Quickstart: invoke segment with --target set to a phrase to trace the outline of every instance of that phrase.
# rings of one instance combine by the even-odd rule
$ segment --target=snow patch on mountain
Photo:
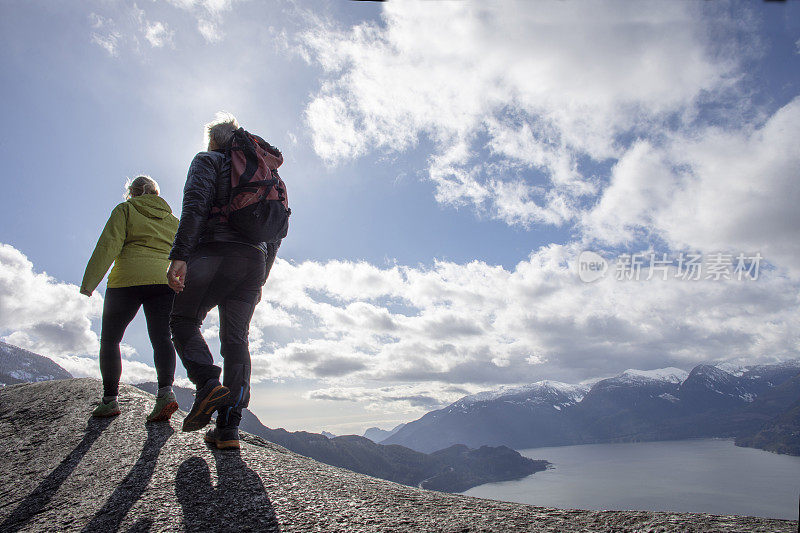
[[[741,377],[743,374],[749,370],[748,366],[730,362],[722,362],[714,365],[719,369],[729,373],[737,377]]]
[[[729,373],[737,377],[741,377],[746,374],[750,374],[750,377],[757,379],[760,378],[759,371],[774,372],[781,369],[791,370],[795,369],[800,372],[800,360],[796,359],[792,359],[774,363],[766,364],[744,365],[730,361],[724,361],[716,363],[712,366]]]
[[[674,367],[665,368],[650,370],[629,369],[623,372],[618,378],[623,380],[636,381],[650,380],[655,381],[664,381],[679,384],[683,382],[689,376],[689,372]]]

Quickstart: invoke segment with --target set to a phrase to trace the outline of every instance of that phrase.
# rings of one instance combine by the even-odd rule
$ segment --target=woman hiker
[[[169,320],[174,294],[167,284],[166,272],[169,265],[168,256],[179,223],[167,202],[159,196],[159,185],[149,176],[141,175],[126,184],[125,201],[114,208],[87,265],[80,291],[83,295],[90,296],[104,276],[113,261],[114,265],[108,277],[102,317],[99,362],[105,396],[91,415],[98,417],[116,416],[120,413],[117,397],[122,367],[121,363],[120,344],[125,330],[140,308],[144,308],[148,332],[153,347],[158,386],[155,408],[147,418],[148,422],[168,420],[179,407],[172,389],[176,364],[176,353],[170,337]]]

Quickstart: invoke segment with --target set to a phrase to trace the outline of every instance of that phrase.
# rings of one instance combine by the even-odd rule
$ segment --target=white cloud
[[[232,6],[232,0],[169,0],[170,3],[184,10],[200,9],[204,9],[209,12],[215,14],[230,10]]]
[[[477,212],[517,226],[545,225],[573,227],[583,242],[630,246],[660,239],[673,248],[765,253],[769,261],[800,275],[800,247],[794,237],[798,223],[798,145],[794,141],[800,134],[797,98],[775,111],[755,108],[743,83],[742,66],[762,51],[753,30],[757,25],[745,6],[735,18],[708,5],[657,2],[634,12],[621,3],[520,3],[513,5],[411,2],[385,4],[380,22],[365,22],[346,29],[316,18],[300,42],[302,56],[320,65],[326,76],[305,110],[316,154],[332,164],[377,150],[403,152],[426,138],[434,143],[427,170],[439,203],[473,207]],[[714,104],[713,119],[702,118],[705,104]]]
[[[310,398],[359,401],[381,410],[420,411],[493,384],[526,383],[545,378],[573,382],[600,375],[613,375],[627,368],[690,367],[703,361],[733,359],[751,363],[797,357],[800,322],[795,313],[797,283],[764,271],[758,281],[616,281],[612,275],[592,284],[580,283],[574,267],[578,245],[543,247],[511,270],[477,261],[466,264],[437,262],[430,268],[401,267],[379,268],[369,264],[343,261],[290,263],[278,259],[264,291],[264,316],[276,311],[289,315],[275,321],[293,325],[286,340],[276,339],[274,327],[253,348],[253,381],[288,378],[312,378],[325,385],[310,393]]]
[[[668,123],[691,119],[700,97],[728,90],[736,75],[736,62],[718,50],[708,36],[708,22],[698,6],[687,3],[654,3],[635,11],[620,3],[549,3],[485,4],[411,2],[385,4],[381,23],[364,23],[342,30],[327,22],[318,23],[303,36],[303,56],[318,62],[329,75],[305,111],[316,152],[329,163],[360,156],[372,149],[404,151],[427,136],[437,145],[429,170],[439,202],[454,204],[471,204],[509,223],[526,226],[532,223],[562,224],[571,221],[582,198],[597,191],[597,183],[577,169],[581,156],[597,161],[621,157],[626,150],[620,139],[626,135],[645,135],[657,138],[672,128]],[[481,159],[487,152],[502,159],[500,166]]]
[[[796,274],[800,274],[800,243],[797,239],[797,229],[800,224],[800,145],[796,141],[800,134],[800,96],[773,114],[761,127],[735,131],[711,128],[703,132],[701,138],[685,140],[679,138],[672,147],[672,161],[692,171],[675,191],[671,202],[658,211],[656,226],[676,246],[692,246],[705,250],[716,248],[752,251],[760,250],[769,260],[787,267]]]
[[[479,391],[475,388],[463,388],[440,382],[433,382],[421,384],[407,384],[386,386],[330,387],[316,390],[312,390],[305,394],[306,398],[315,400],[353,402],[363,405],[366,410],[388,413],[403,413],[414,414],[422,410],[426,411],[436,409],[453,402],[464,396]]]
[[[663,238],[674,248],[692,248],[706,251],[761,252],[771,263],[780,265],[800,276],[800,247],[796,235],[800,222],[800,187],[800,145],[795,141],[800,135],[800,98],[796,98],[768,118],[761,126],[734,130],[710,127],[692,136],[675,136],[659,148],[645,142],[636,143],[618,162],[612,172],[611,181],[597,205],[583,216],[582,224],[585,234],[611,244],[634,240],[637,232],[650,232]]]
[[[97,336],[91,329],[91,318],[99,316],[102,308],[102,298],[98,295],[88,298],[79,294],[77,286],[59,282],[43,272],[35,273],[32,263],[20,252],[12,246],[0,243],[0,330],[7,334],[14,333],[17,337],[9,338],[9,342],[14,343],[15,339],[30,339],[24,347],[43,351],[49,355],[95,352],[99,346]]]
[[[91,22],[92,28],[99,29],[110,24],[112,21],[109,19],[95,13],[90,13],[89,17]]]
[[[205,19],[198,19],[198,30],[207,42],[214,43],[221,41],[224,35],[219,27],[219,25],[212,21]]]
[[[161,47],[165,45],[171,45],[174,32],[163,22],[156,21],[152,23],[148,22],[146,24],[145,37],[152,47]]]
[[[193,14],[197,20],[197,29],[203,37],[208,43],[216,43],[221,41],[224,37],[224,33],[221,28],[224,13],[232,9],[233,0],[168,0],[174,5]]]
[[[0,332],[3,341],[49,357],[75,376],[100,377],[98,361],[99,341],[97,334],[92,330],[92,319],[99,317],[102,311],[103,299],[97,292],[90,299],[79,294],[79,287],[58,281],[44,272],[36,272],[31,262],[18,250],[7,244],[0,243]],[[123,381],[130,383],[156,380],[156,374],[153,366],[136,360],[137,355],[134,348],[126,344],[122,344]]]
[[[665,153],[646,141],[638,141],[617,162],[611,172],[611,182],[594,208],[584,214],[582,222],[585,233],[606,243],[615,244],[627,243],[636,240],[637,232],[646,232],[652,229],[660,213],[673,204],[673,197],[680,183],[680,177],[673,174],[672,167]],[[679,217],[685,215],[685,209],[680,209],[675,215]]]
[[[121,36],[120,32],[111,32],[106,34],[92,33],[91,36],[91,41],[105,50],[110,56],[114,57],[118,55],[118,47]]]
[[[628,368],[690,367],[700,362],[721,359],[752,363],[797,357],[800,322],[796,310],[797,283],[768,270],[755,281],[616,281],[612,275],[590,284],[580,282],[574,266],[578,245],[552,245],[541,248],[511,270],[479,261],[462,264],[439,261],[428,267],[391,266],[382,268],[363,262],[342,261],[290,263],[280,259],[276,262],[251,325],[251,349],[253,356],[253,382],[294,378],[317,380],[318,386],[308,397],[357,401],[374,410],[417,414],[465,394],[500,384],[529,383],[544,379],[574,382],[600,375],[611,375]],[[101,299],[80,297],[76,286],[58,282],[44,273],[37,273],[24,255],[9,245],[0,245],[0,323],[4,340],[49,356],[76,375],[98,376],[96,335],[91,329],[91,319],[100,314]],[[154,369],[124,346],[123,379],[129,382],[155,379]],[[216,335],[216,316],[211,314],[203,334]]]
[[[92,42],[102,47],[113,57],[118,57],[123,50],[131,51],[140,56],[146,52],[140,43],[147,42],[152,48],[175,47],[176,27],[184,37],[189,34],[184,28],[195,26],[198,32],[207,43],[219,43],[225,36],[222,28],[226,14],[232,9],[233,4],[232,0],[171,0],[167,3],[133,4],[106,4],[102,13],[90,13],[89,22],[92,29],[91,36]]]

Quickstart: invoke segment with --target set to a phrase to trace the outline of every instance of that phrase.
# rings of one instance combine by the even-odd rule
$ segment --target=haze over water
[[[775,454],[756,449],[735,447],[732,439],[700,439],[678,441],[570,446],[519,450],[524,456],[551,461],[553,468],[516,481],[488,484],[465,491],[466,495],[549,507],[590,509],[671,511],[756,516],[790,519],[798,519],[798,496],[800,492],[800,457]]]

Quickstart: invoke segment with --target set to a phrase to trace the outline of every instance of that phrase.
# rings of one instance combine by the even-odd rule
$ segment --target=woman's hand
[[[184,289],[187,266],[186,262],[181,260],[172,260],[169,267],[167,274],[168,285],[177,293],[179,293]]]
[[[81,288],[80,290],[80,294],[90,297],[92,296],[92,291],[89,290],[84,288]]]

